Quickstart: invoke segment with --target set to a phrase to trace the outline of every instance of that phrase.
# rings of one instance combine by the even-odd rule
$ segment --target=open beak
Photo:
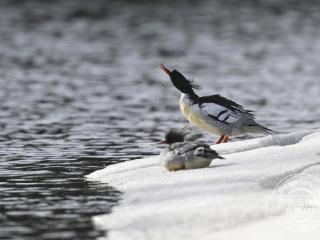
[[[160,142],[160,144],[164,144],[168,143],[164,140]]]
[[[170,70],[166,68],[163,64],[160,64],[160,68],[164,71],[170,76],[171,72]]]

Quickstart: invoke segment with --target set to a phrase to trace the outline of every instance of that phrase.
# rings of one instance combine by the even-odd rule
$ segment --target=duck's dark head
[[[178,142],[184,142],[185,138],[187,134],[187,133],[179,129],[173,129],[175,128],[171,129],[166,133],[165,138],[161,143],[172,144]]]
[[[193,89],[199,89],[201,88],[197,85],[192,82],[194,81],[187,80],[181,73],[176,70],[173,70],[171,71],[162,64],[160,64],[160,68],[170,76],[171,81],[175,87],[183,93],[184,93],[191,96],[198,96],[194,93]]]

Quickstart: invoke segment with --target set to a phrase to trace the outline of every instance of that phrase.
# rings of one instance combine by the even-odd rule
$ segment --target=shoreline
[[[320,129],[300,131],[294,133],[274,135],[213,146],[226,160],[214,160],[208,168],[170,172],[161,167],[157,156],[144,159],[134,160],[113,165],[87,175],[87,179],[106,183],[124,192],[123,198],[118,206],[114,207],[112,213],[93,217],[94,224],[101,229],[108,229],[108,239],[207,239],[217,238],[222,239],[240,238],[247,239],[281,239],[285,238],[298,239],[305,237],[309,239],[317,239],[317,222],[307,225],[307,231],[296,233],[293,228],[282,226],[285,216],[278,207],[272,206],[277,217],[266,217],[266,202],[279,182],[290,174],[308,174],[320,179],[320,158],[318,150],[320,146]],[[316,205],[316,210],[320,212],[320,208]]]

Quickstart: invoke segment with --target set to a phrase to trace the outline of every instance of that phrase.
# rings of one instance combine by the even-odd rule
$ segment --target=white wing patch
[[[220,105],[218,105],[214,103],[204,103],[200,105],[200,107],[204,114],[213,119],[222,122],[229,124],[237,122],[241,117],[231,110]]]

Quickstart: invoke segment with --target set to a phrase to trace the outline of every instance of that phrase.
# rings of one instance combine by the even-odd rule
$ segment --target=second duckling
[[[189,134],[182,130],[176,129],[172,129],[165,135],[165,139],[162,143],[170,144],[160,153],[160,159],[161,163],[164,167],[170,171],[174,171],[186,169],[192,169],[208,167],[213,159],[223,159],[217,152],[211,149],[209,145],[203,143],[197,142],[185,142],[185,137]]]

